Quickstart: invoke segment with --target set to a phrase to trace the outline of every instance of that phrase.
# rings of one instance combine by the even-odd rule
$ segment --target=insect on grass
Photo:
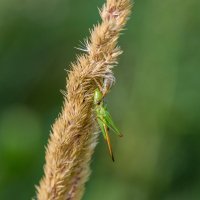
[[[121,137],[122,135],[114,123],[110,114],[108,111],[106,106],[103,100],[106,93],[107,95],[109,88],[110,90],[111,85],[112,84],[107,81],[104,81],[104,87],[99,89],[100,88],[96,88],[94,92],[94,109],[96,114],[96,118],[101,131],[105,140],[106,140],[108,147],[109,152],[112,159],[114,162],[114,157],[112,147],[110,140],[109,133],[109,129],[113,131],[116,134]],[[102,91],[99,90],[101,89]]]

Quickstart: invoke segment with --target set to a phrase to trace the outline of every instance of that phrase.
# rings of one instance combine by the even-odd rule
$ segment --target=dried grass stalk
[[[131,5],[130,0],[108,0],[100,12],[102,23],[97,25],[90,31],[91,35],[89,39],[85,41],[85,45],[82,50],[86,52],[77,58],[77,61],[72,64],[72,68],[68,75],[66,93],[64,96],[64,105],[61,113],[54,123],[50,136],[46,150],[46,163],[44,167],[44,176],[40,182],[40,184],[37,188],[37,199],[42,200],[80,200],[84,191],[84,185],[88,178],[90,173],[89,164],[95,147],[97,142],[97,128],[92,108],[93,108],[93,93],[97,86],[94,80],[101,81],[106,78],[113,80],[114,78],[112,71],[113,66],[117,64],[117,57],[122,53],[117,45],[117,41],[121,31],[126,23],[130,13]]]

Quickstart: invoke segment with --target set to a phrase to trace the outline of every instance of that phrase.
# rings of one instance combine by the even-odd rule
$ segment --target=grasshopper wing
[[[106,133],[104,127],[104,123],[101,118],[98,117],[97,119],[98,123],[99,126],[103,135],[105,140],[106,140]]]

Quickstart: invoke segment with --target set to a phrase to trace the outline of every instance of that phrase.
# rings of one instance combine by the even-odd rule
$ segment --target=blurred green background
[[[116,123],[125,136],[121,139],[111,135],[116,161],[113,165],[107,152],[107,148],[101,137],[93,158],[92,167],[93,172],[87,185],[84,200],[177,200],[200,200],[200,194],[200,65],[200,11],[200,1],[196,0],[185,1],[179,0],[168,0],[164,1],[152,0],[135,1],[134,10],[124,35],[120,38],[120,45],[124,51],[119,64],[114,70],[117,81],[107,99],[108,106]],[[27,200],[36,195],[34,185],[38,184],[43,173],[44,155],[44,146],[46,145],[51,125],[54,121],[61,109],[63,98],[59,90],[65,88],[66,73],[64,69],[73,61],[78,50],[75,49],[85,37],[89,35],[89,28],[100,19],[98,14],[97,7],[101,7],[103,0],[84,0],[80,1],[68,0],[0,0],[0,7],[0,199],[12,199]]]

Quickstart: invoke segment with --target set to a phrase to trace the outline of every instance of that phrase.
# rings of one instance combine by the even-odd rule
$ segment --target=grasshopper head
[[[98,88],[96,90],[95,88],[94,97],[94,103],[95,105],[99,104],[102,100],[103,95]]]

